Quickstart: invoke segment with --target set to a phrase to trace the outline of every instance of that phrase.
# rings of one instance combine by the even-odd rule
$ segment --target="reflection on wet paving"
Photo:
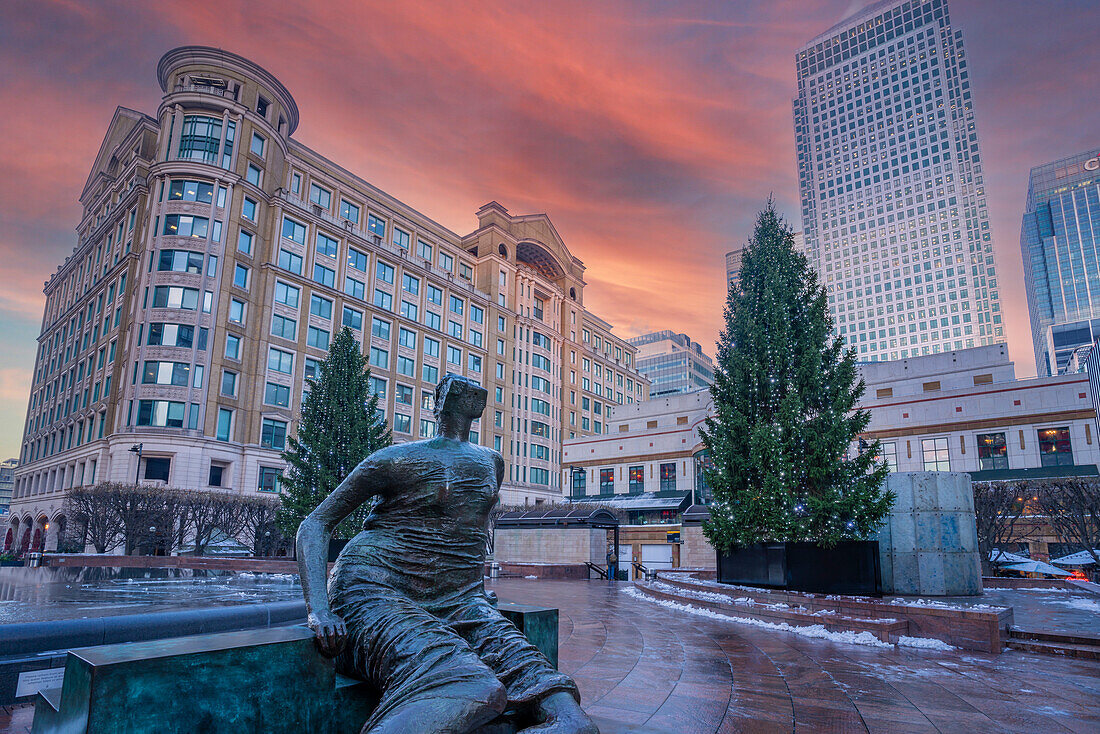
[[[259,574],[183,569],[95,568],[32,568],[10,567],[0,569],[0,624],[16,622],[45,621],[254,603],[302,600],[301,589],[296,574]]]

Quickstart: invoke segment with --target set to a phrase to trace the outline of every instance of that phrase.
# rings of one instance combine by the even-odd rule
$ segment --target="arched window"
[[[504,244],[498,244],[498,252],[502,257],[506,258],[508,257],[508,253],[507,249]]]

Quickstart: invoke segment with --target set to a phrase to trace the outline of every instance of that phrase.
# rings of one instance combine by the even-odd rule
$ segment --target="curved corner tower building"
[[[946,0],[889,0],[871,5],[810,41],[795,53],[798,93],[793,105],[805,251],[828,291],[831,312],[838,333],[855,348],[860,361],[895,360],[1005,341],[967,62],[960,32],[952,29]]]
[[[278,492],[286,437],[294,431],[305,387],[336,331],[347,325],[361,341],[396,442],[433,436],[432,389],[447,371],[465,375],[487,386],[491,399],[472,437],[503,452],[509,469],[501,499],[511,505],[560,499],[562,437],[605,432],[606,406],[645,399],[649,384],[634,368],[635,349],[584,307],[584,264],[570,252],[546,214],[512,215],[495,201],[479,209],[475,231],[460,236],[293,139],[300,112],[288,89],[262,67],[233,53],[199,46],[168,51],[156,68],[163,98],[155,117],[120,107],[115,113],[79,199],[83,206],[76,248],[45,284],[46,301],[8,530],[7,547],[54,547],[67,489],[105,481],[156,483],[198,491]]]

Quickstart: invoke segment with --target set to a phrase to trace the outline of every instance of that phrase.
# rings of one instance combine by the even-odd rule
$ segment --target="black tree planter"
[[[813,593],[881,596],[881,580],[878,541],[842,541],[828,548],[809,542],[763,543],[733,548],[717,553],[717,576],[718,582]]]

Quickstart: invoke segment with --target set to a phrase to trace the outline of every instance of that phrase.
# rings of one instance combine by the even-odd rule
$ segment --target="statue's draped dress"
[[[507,691],[509,710],[519,709],[552,692],[567,691],[580,700],[576,685],[569,677],[556,671],[539,651],[490,604],[484,589],[484,568],[489,512],[497,500],[496,453],[486,448],[437,438],[398,447],[385,474],[401,478],[380,493],[363,529],[340,553],[329,583],[330,608],[348,625],[348,644],[337,662],[343,672],[373,683],[383,695],[365,730],[406,704],[423,699],[453,698],[468,700],[484,695],[486,677],[498,679]]]

